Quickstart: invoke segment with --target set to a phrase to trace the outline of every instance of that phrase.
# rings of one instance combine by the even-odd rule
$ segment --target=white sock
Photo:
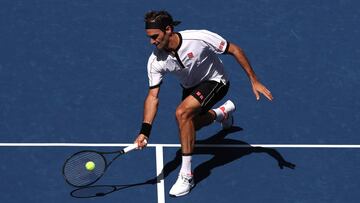
[[[217,109],[212,109],[216,114],[216,119],[214,119],[218,122],[219,122],[223,121],[225,116],[223,111],[219,108],[215,108]]]
[[[181,167],[180,172],[181,173],[185,174],[190,175],[192,174],[191,167],[192,156],[182,156],[182,163]]]

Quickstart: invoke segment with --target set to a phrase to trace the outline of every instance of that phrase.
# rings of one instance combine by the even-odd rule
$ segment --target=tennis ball
[[[95,166],[95,163],[93,161],[89,161],[85,164],[85,168],[90,171],[94,170]]]

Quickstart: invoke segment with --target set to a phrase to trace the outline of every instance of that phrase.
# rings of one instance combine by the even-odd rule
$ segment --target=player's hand
[[[252,84],[252,88],[257,100],[261,99],[260,98],[260,94],[259,93],[263,94],[268,100],[272,101],[273,99],[273,97],[271,93],[264,85],[257,81],[253,81],[251,82]]]
[[[142,149],[146,147],[148,139],[144,134],[139,134],[135,141],[133,142],[136,144],[137,144],[139,149]]]

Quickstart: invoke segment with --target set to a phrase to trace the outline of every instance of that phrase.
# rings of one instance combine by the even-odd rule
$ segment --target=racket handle
[[[123,149],[123,153],[126,153],[138,148],[138,145],[137,144],[133,144],[131,145],[130,145],[127,147]],[[145,140],[144,141],[147,145],[147,141]]]
[[[125,153],[126,153],[131,151],[137,148],[139,146],[137,144],[134,144],[130,145],[122,150],[124,154]]]

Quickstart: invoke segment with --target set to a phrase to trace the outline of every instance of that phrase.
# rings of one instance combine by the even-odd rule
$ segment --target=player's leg
[[[209,110],[227,94],[229,87],[229,83],[225,84],[214,81],[205,81],[194,87],[183,90],[183,100],[176,110],[176,117],[180,133],[180,137],[182,149],[182,153],[187,154],[191,154],[193,150],[193,146],[195,141],[195,130],[197,130],[204,126],[211,124],[214,120],[223,119],[218,116],[223,117],[223,115],[216,115],[218,114],[217,110]]]
[[[215,112],[216,116],[216,118],[215,120],[220,123],[223,129],[228,129],[232,127],[234,122],[233,115],[232,115],[236,108],[235,107],[234,103],[230,100],[227,101],[219,107],[215,109],[211,109]]]
[[[214,109],[210,109],[224,97],[228,91],[230,85],[228,84],[217,83],[210,80],[208,83],[201,86],[196,89],[192,95],[196,98],[201,91],[201,95],[205,95],[203,100],[201,104],[201,113],[196,116],[194,120],[195,129],[198,130],[205,126],[209,125],[216,121],[221,122],[223,129],[227,129],[231,127],[233,123],[233,119],[232,114],[235,109],[235,105],[229,100],[223,104],[219,107]],[[197,98],[199,101],[201,99]]]
[[[195,139],[195,128],[193,120],[200,111],[201,110],[201,106],[199,102],[193,97],[192,96],[188,96],[185,100],[183,100],[176,110],[176,118],[179,129],[179,133],[182,150],[183,155],[184,154],[190,154],[194,151],[193,150]]]
[[[180,172],[177,180],[170,190],[169,194],[173,196],[180,196],[185,195],[190,192],[191,189],[194,185],[194,181],[192,172],[191,168],[192,154],[194,148],[195,136],[195,129],[193,119],[201,110],[201,106],[199,102],[195,98],[191,96],[186,97],[177,108],[176,113],[176,117],[179,129],[179,133],[181,145],[182,157],[182,162]]]
[[[203,113],[202,113],[198,115],[193,119],[194,121],[195,129],[196,131],[201,129],[203,127],[207,126],[211,124],[215,121],[216,117],[216,113],[212,110],[208,110],[207,112]]]
[[[173,196],[179,196],[186,195],[194,185],[193,176],[191,169],[191,164],[192,154],[194,147],[196,130],[213,122],[217,116],[215,111],[209,110],[213,105],[224,97],[228,91],[229,85],[219,83],[212,81],[206,81],[191,89],[184,89],[183,94],[183,100],[176,110],[176,116],[179,128],[182,151],[182,163],[178,179],[169,192]]]
[[[213,123],[216,121],[220,123],[223,129],[228,129],[232,127],[234,122],[233,116],[232,114],[235,110],[236,109],[234,103],[231,103],[233,102],[229,100],[223,104],[219,107],[215,109],[210,110],[206,113],[197,115],[194,119],[195,131],[199,130],[203,127],[207,126]]]

